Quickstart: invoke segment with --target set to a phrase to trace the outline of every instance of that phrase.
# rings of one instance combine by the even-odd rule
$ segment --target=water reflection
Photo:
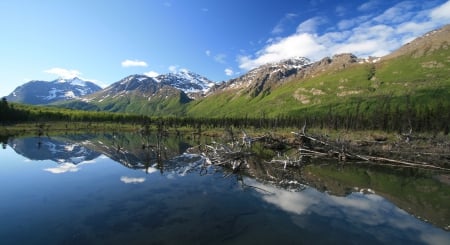
[[[285,158],[276,153],[265,151],[257,145],[248,148],[250,154],[244,154],[245,167],[239,168],[213,165],[211,160],[200,152],[194,153],[197,146],[189,141],[179,137],[161,137],[156,134],[111,134],[68,135],[42,138],[31,137],[9,139],[8,144],[15,152],[32,160],[51,160],[56,164],[40,167],[39,172],[58,174],[49,176],[36,173],[0,173],[0,180],[14,182],[10,190],[3,185],[0,189],[8,201],[0,204],[0,217],[4,220],[14,220],[9,228],[0,228],[0,237],[13,231],[28,219],[36,220],[35,225],[46,223],[53,228],[72,221],[77,234],[72,236],[65,230],[55,237],[59,243],[110,243],[157,241],[176,244],[183,240],[187,244],[239,244],[255,242],[277,243],[302,241],[308,243],[372,243],[449,244],[450,234],[442,229],[448,229],[450,217],[450,186],[431,178],[435,173],[418,171],[347,165],[319,162],[309,159],[306,165],[287,167],[272,160]],[[34,203],[36,210],[42,211],[42,217],[29,210],[25,203]],[[19,182],[20,179],[41,183],[36,187]],[[54,185],[64,183],[60,192],[55,192]],[[423,222],[413,216],[419,216],[438,227]],[[34,190],[32,195],[23,192],[29,188]],[[47,206],[48,202],[54,203],[52,210]],[[9,213],[17,213],[16,220]],[[25,213],[26,218],[18,214]]]
[[[324,224],[320,224],[320,220],[324,220],[333,221],[326,225],[330,229],[336,232],[345,229],[350,225],[354,231],[362,234],[367,233],[377,238],[380,242],[388,244],[393,242],[393,238],[415,241],[421,241],[426,244],[446,244],[449,240],[449,234],[440,232],[433,229],[423,223],[415,222],[415,218],[378,195],[372,194],[353,193],[344,197],[334,196],[322,193],[312,188],[307,188],[300,192],[295,192],[289,191],[276,187],[264,185],[251,178],[245,180],[252,185],[265,190],[266,191],[259,191],[261,198],[268,203],[274,205],[287,212],[295,214],[291,216],[293,222],[298,226],[304,229],[313,231],[317,229],[324,230]],[[403,231],[408,234],[408,238],[400,235],[399,231]],[[311,217],[315,217],[316,221],[311,220]]]
[[[138,178],[134,177],[122,176],[120,179],[123,183],[128,184],[133,184],[142,183],[147,179],[145,178]]]
[[[24,138],[12,138],[8,140],[8,145],[12,148],[19,154],[31,160],[50,160],[62,164],[67,163],[75,165],[79,164],[83,162],[90,161],[100,156],[100,154],[96,151],[83,146],[83,142],[75,141],[65,137],[26,137]]]

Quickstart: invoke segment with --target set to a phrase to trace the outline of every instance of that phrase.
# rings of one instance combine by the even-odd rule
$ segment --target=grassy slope
[[[92,102],[88,103],[76,101],[75,102],[71,101],[57,104],[59,107],[70,108],[81,110],[103,111],[114,112],[121,112],[146,115],[151,116],[181,116],[185,114],[186,104],[185,99],[180,97],[180,95],[166,98],[163,96],[157,96],[153,97],[149,100],[141,96],[130,95],[113,98],[107,98],[99,102]]]
[[[191,102],[188,112],[189,116],[217,117],[228,116],[245,116],[258,117],[262,115],[268,116],[314,114],[326,114],[332,108],[333,112],[344,114],[347,110],[354,111],[359,103],[360,113],[373,113],[385,103],[384,110],[387,106],[391,110],[399,109],[406,110],[408,97],[410,106],[428,107],[435,110],[440,106],[444,108],[450,108],[450,49],[442,49],[418,58],[405,56],[390,60],[383,61],[374,65],[368,64],[356,64],[344,70],[329,72],[312,78],[292,81],[278,88],[268,95],[252,98],[247,95],[237,95],[231,92],[226,92],[206,98],[200,101]],[[373,65],[375,69],[375,73],[372,79],[368,79]]]

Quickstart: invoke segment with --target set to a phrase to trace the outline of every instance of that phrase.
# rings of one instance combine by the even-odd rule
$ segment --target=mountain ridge
[[[433,95],[447,103],[446,96],[450,90],[448,49],[450,37],[450,24],[428,33],[406,44],[392,53],[380,58],[372,57],[361,59],[350,53],[338,54],[313,62],[306,58],[296,57],[258,67],[239,77],[217,84],[199,75],[186,70],[157,76],[152,78],[144,75],[131,75],[122,79],[102,90],[70,102],[59,105],[64,107],[89,110],[101,110],[117,112],[126,112],[161,116],[168,115],[202,117],[244,116],[259,116],[296,115],[306,110],[310,111],[339,110],[344,110],[347,105],[356,106],[366,105],[366,111],[372,110],[376,104],[380,103],[380,98],[392,100],[402,108],[404,97],[414,98],[425,104],[434,104]]]
[[[81,97],[95,92],[101,90],[101,87],[92,82],[81,79],[77,77],[69,79],[60,78],[50,81],[33,80],[18,87],[5,98],[9,101],[29,104],[42,105],[46,105],[58,101],[65,101]]]
[[[446,108],[450,105],[450,68],[450,51],[448,43],[450,39],[450,24],[414,40],[410,43],[423,43],[427,45],[415,45],[418,49],[410,49],[400,48],[403,52],[394,51],[395,57],[387,56],[378,58],[372,57],[365,59],[358,58],[352,54],[338,54],[331,57],[326,57],[318,61],[305,66],[287,79],[280,83],[276,83],[269,89],[264,89],[259,93],[243,88],[231,91],[220,90],[201,100],[190,103],[187,116],[198,117],[261,117],[296,116],[308,114],[313,114],[318,117],[336,114],[360,113],[364,112],[375,118],[388,112],[397,111],[399,115],[408,108],[414,108],[423,112],[435,107]],[[401,118],[400,122],[409,118]]]

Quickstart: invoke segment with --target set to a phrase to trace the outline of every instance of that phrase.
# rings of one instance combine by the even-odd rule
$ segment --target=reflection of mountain
[[[189,146],[188,144],[183,142],[176,138],[172,137],[157,138],[156,134],[144,135],[133,133],[118,134],[116,133],[104,133],[106,134],[89,135],[84,138],[81,143],[85,147],[101,153],[113,160],[129,168],[138,169],[148,168],[149,166],[158,165],[162,168],[163,161],[173,158],[183,153]]]
[[[129,133],[124,134],[110,133],[102,134],[71,134],[56,136],[51,138],[47,137],[40,137],[18,138],[9,140],[8,144],[19,154],[33,160],[51,160],[58,163],[66,163],[79,164],[80,162],[92,160],[96,158],[102,154],[126,167],[136,169],[142,169],[157,165],[162,171],[166,160],[174,158],[185,152],[190,145],[176,138],[168,137],[158,138],[156,134],[148,135],[144,135]]]
[[[26,138],[13,138],[8,141],[8,144],[19,154],[31,160],[51,160],[58,163],[65,163],[78,164],[82,162],[92,160],[98,157],[100,154],[83,146],[82,144],[75,142],[68,142],[63,139],[46,137],[30,137]]]
[[[74,172],[81,163],[97,158],[100,154],[104,155],[128,168],[137,169],[146,169],[149,173],[159,171],[168,177],[177,176],[183,176],[192,172],[198,172],[202,174],[214,173],[218,170],[228,176],[234,172],[238,172],[237,179],[244,179],[243,183],[258,188],[258,184],[239,177],[248,176],[252,179],[291,191],[301,191],[307,189],[307,185],[332,195],[343,196],[354,195],[355,192],[371,193],[372,191],[394,203],[402,209],[416,216],[422,217],[432,223],[448,229],[450,217],[449,207],[450,199],[450,186],[431,178],[431,174],[423,170],[405,169],[395,169],[378,166],[373,167],[336,164],[330,163],[325,166],[323,160],[313,159],[305,166],[306,162],[301,162],[302,167],[285,167],[281,162],[271,161],[273,156],[284,157],[264,151],[258,152],[259,147],[256,143],[241,160],[245,162],[245,166],[238,170],[230,168],[207,166],[208,160],[199,154],[184,154],[190,145],[178,137],[166,137],[158,138],[156,134],[144,135],[128,133],[124,134],[113,133],[66,135],[51,138],[45,137],[38,137],[10,139],[8,143],[17,153],[34,160],[43,160],[47,159],[60,163],[57,168],[45,169],[53,173]],[[140,183],[146,179],[125,176],[120,180],[126,183]]]
[[[78,164],[85,161],[93,160],[102,154],[128,168],[136,169],[157,168],[161,171],[169,170],[179,172],[180,165],[190,165],[185,161],[168,160],[171,159],[176,159],[179,155],[183,154],[190,145],[182,141],[178,138],[170,137],[166,137],[158,138],[156,134],[144,135],[133,133],[120,134],[116,133],[105,133],[103,134],[73,134],[61,135],[53,137],[44,137],[12,138],[8,143],[17,153],[26,157],[32,160],[50,160],[62,164]],[[67,165],[67,167],[75,167]]]

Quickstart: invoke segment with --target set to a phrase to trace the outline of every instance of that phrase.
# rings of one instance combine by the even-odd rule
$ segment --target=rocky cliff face
[[[209,95],[226,91],[233,91],[238,94],[247,94],[252,97],[255,97],[261,94],[269,94],[271,90],[272,90],[284,83],[296,79],[301,79],[315,76],[322,73],[342,70],[354,64],[365,62],[371,62],[375,61],[374,59],[366,60],[359,59],[355,55],[348,53],[344,54],[339,54],[332,57],[326,57],[319,61],[313,63],[306,58],[297,58],[285,60],[278,63],[264,65],[250,71],[246,74],[238,78],[230,80],[228,82],[215,86],[210,90]]]
[[[255,97],[262,93],[270,93],[271,89],[279,85],[293,77],[302,69],[310,64],[310,60],[302,57],[295,58],[284,60],[277,63],[274,63],[261,66],[250,71],[244,75],[235,79],[232,79],[220,85],[216,86],[211,89],[209,94],[211,94],[223,91],[239,91],[242,93],[247,93],[251,96]]]

